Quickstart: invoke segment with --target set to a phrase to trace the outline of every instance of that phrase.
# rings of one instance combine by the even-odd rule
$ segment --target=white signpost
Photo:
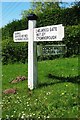
[[[36,22],[37,16],[34,14],[30,14],[28,17],[28,28],[29,28],[28,30],[16,31],[14,32],[13,36],[14,42],[28,42],[28,88],[31,90],[37,87],[38,83],[36,82],[38,82],[37,67],[37,43],[35,42],[42,41],[62,41],[62,40],[64,37],[64,26],[61,25],[63,24],[49,26],[37,28],[35,28],[36,26]]]

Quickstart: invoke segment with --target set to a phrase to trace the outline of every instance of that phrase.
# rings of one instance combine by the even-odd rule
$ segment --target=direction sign
[[[58,24],[60,25],[55,25],[43,27],[35,28],[33,29],[34,33],[34,40],[32,41],[62,41],[62,40],[64,37],[64,26],[61,25],[63,24]],[[13,35],[14,41],[15,42],[28,42],[29,38],[29,30],[24,30],[20,31],[15,31]]]
[[[64,26],[63,28],[62,24],[58,24],[60,25],[55,25],[43,27],[37,28],[34,29],[34,41],[62,41],[62,40],[64,36]]]
[[[13,35],[14,42],[28,42],[29,38],[28,35],[29,37],[29,30],[23,30],[21,31],[15,31]]]

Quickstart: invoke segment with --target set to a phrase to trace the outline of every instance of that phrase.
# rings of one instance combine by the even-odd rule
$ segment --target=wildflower
[[[66,93],[64,92],[60,95],[64,95]]]
[[[22,111],[22,114],[24,114],[24,111]]]
[[[44,99],[48,99],[45,97],[44,95]]]
[[[28,102],[27,103],[28,105]]]
[[[27,99],[30,100],[30,99],[31,98]]]
[[[67,84],[66,87],[68,86]]]
[[[29,104],[27,104],[27,107],[29,107]]]
[[[35,116],[35,113],[33,113],[33,116]]]
[[[13,112],[16,113],[16,111]]]
[[[48,115],[47,118],[50,118]]]
[[[21,117],[23,120],[24,116],[24,115],[22,115]]]
[[[22,115],[25,116],[25,114]]]
[[[40,117],[41,116],[37,117],[40,118]]]
[[[46,95],[50,95],[51,93],[52,92],[48,92],[47,94],[46,92]]]
[[[13,117],[13,115],[10,116]]]
[[[9,115],[6,115],[6,118],[9,119]]]
[[[19,99],[19,96],[17,96],[17,99]]]
[[[30,117],[32,117],[32,114],[30,114]]]

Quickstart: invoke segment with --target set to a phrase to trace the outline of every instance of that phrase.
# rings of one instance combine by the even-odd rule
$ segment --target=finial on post
[[[34,14],[29,14],[27,18],[29,19],[27,20],[37,20],[38,17]]]
[[[38,80],[37,77],[38,79],[37,75],[38,77],[37,70],[37,56],[36,52],[37,48],[37,44],[38,43],[34,42],[34,28],[36,28],[36,24],[37,16],[34,14],[29,14],[27,18],[28,18],[28,22],[29,34],[28,49],[28,87],[31,91],[32,90],[37,87],[38,84]]]

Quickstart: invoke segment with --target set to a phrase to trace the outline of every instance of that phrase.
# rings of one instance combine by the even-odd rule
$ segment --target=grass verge
[[[6,65],[4,65],[2,69],[3,69],[2,76],[2,82],[3,90],[7,89],[8,88],[17,88],[17,94],[11,95],[4,95],[3,93],[2,106],[2,114],[3,118],[34,118],[39,119],[39,118],[43,119],[50,118],[79,118],[79,89],[78,91],[79,85],[78,64],[78,58],[76,57],[74,58],[66,58],[62,59],[50,60],[39,62],[38,63],[38,88],[33,90],[34,91],[29,91],[27,85],[27,80],[19,83],[13,84],[11,84],[8,82],[20,75],[24,75],[27,76],[28,74],[28,69],[27,71],[28,65],[26,64],[16,64],[10,65],[12,64]]]

